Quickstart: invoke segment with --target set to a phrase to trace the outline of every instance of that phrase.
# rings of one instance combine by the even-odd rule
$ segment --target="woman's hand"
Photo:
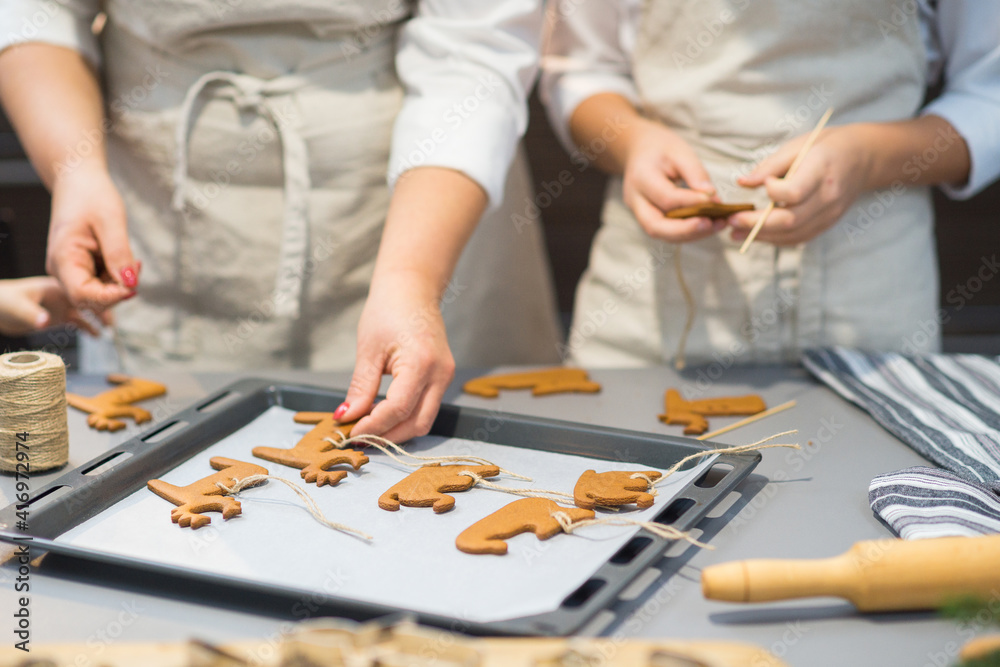
[[[337,420],[350,421],[365,414],[377,395],[383,373],[390,373],[393,378],[384,399],[357,423],[352,434],[371,433],[381,435],[395,442],[402,442],[428,433],[437,414],[444,392],[454,376],[455,364],[448,345],[437,290],[424,290],[420,277],[401,272],[397,274],[384,274],[382,280],[374,283],[361,317],[358,332],[358,345],[356,365],[345,402],[334,414]]]
[[[52,213],[47,252],[47,272],[57,278],[63,286],[70,300],[75,306],[98,312],[104,311],[120,301],[134,295],[138,282],[139,264],[133,259],[128,240],[126,214],[123,201],[105,168],[82,163],[74,169],[68,169],[55,180],[53,188]]]
[[[812,240],[834,225],[864,191],[871,189],[870,178],[875,158],[874,154],[877,138],[869,125],[856,124],[825,129],[805,156],[794,175],[787,179],[783,178],[806,138],[806,134],[786,143],[778,151],[763,160],[750,174],[739,179],[740,185],[751,188],[764,185],[771,200],[777,204],[758,234],[756,240],[780,246],[789,246]],[[731,215],[729,222],[733,229],[732,238],[738,242],[745,239],[761,214],[760,210]]]
[[[31,277],[21,279],[0,281],[0,332],[10,336],[19,336],[48,327],[71,323],[93,335],[98,335],[96,329],[72,306],[56,279],[51,277]],[[109,324],[106,313],[104,323]]]
[[[711,235],[725,228],[725,220],[712,220],[706,217],[696,217],[680,219],[667,219],[664,213],[677,208],[706,203],[712,200],[715,190],[707,173],[694,151],[680,136],[660,123],[637,117],[628,134],[623,179],[623,193],[625,202],[633,212],[643,228],[651,237],[674,243],[694,241]],[[676,183],[682,179],[688,187],[681,187]]]

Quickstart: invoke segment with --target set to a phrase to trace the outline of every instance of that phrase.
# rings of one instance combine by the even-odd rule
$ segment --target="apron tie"
[[[292,118],[282,115],[274,104],[273,97],[289,94],[302,85],[301,81],[290,77],[268,80],[231,72],[215,71],[204,74],[189,88],[182,103],[176,133],[173,209],[182,213],[185,209],[188,192],[188,137],[195,103],[205,88],[214,83],[228,84],[233,89],[233,101],[241,111],[254,111],[269,121],[281,143],[284,180],[284,203],[282,235],[276,281],[273,296],[275,317],[298,318],[300,314],[303,283],[308,243],[308,211],[307,200],[311,185],[306,144]]]

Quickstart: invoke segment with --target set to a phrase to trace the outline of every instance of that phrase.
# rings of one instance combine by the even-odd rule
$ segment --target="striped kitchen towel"
[[[844,347],[806,351],[802,363],[817,377],[843,396],[866,410],[883,426],[927,459],[968,481],[981,484],[1000,492],[1000,365],[996,360],[976,355],[931,355],[910,357],[894,353],[869,353]]]
[[[877,476],[870,484],[869,499],[872,509],[904,539],[918,539],[951,536],[976,536],[986,534],[1000,533],[1000,496],[985,486],[966,481],[950,472],[921,466],[917,466]]]

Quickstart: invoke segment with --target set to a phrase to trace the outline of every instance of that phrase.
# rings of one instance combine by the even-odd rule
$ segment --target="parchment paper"
[[[430,508],[403,508],[391,513],[377,507],[377,497],[411,472],[370,447],[366,451],[372,461],[334,487],[305,484],[298,470],[252,457],[251,448],[261,445],[289,448],[313,426],[294,424],[291,410],[273,406],[252,422],[159,478],[182,487],[215,472],[207,461],[217,455],[262,464],[271,474],[297,482],[315,499],[328,519],[355,527],[374,536],[372,543],[326,528],[314,520],[289,487],[274,481],[241,492],[242,515],[225,522],[219,513],[209,513],[213,524],[196,530],[180,527],[169,520],[173,505],[144,488],[59,537],[58,541],[93,550],[282,586],[304,595],[292,614],[304,616],[328,594],[477,622],[489,622],[553,611],[639,529],[632,527],[595,526],[540,542],[532,533],[508,539],[509,551],[505,556],[463,554],[454,546],[456,535],[477,521],[520,497],[479,487],[455,494],[455,509],[437,516]],[[415,454],[465,454],[483,457],[502,467],[533,478],[529,483],[503,475],[490,481],[512,487],[530,487],[571,492],[584,470],[656,470],[640,464],[606,461],[473,441],[425,437],[406,445]],[[674,495],[712,462],[714,455],[689,471],[676,473],[660,486],[655,505],[647,510],[597,514],[651,520],[668,505]]]

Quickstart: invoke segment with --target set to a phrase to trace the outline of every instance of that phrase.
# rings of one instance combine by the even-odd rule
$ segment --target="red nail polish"
[[[343,402],[333,413],[333,418],[339,421],[343,416],[349,409],[350,407],[347,402]]]
[[[121,276],[124,286],[131,288],[135,288],[138,283],[138,275],[136,269],[131,266],[127,266],[121,269]]]
[[[133,292],[129,294],[121,299],[123,301],[128,300],[136,296],[137,292],[133,291]]]

